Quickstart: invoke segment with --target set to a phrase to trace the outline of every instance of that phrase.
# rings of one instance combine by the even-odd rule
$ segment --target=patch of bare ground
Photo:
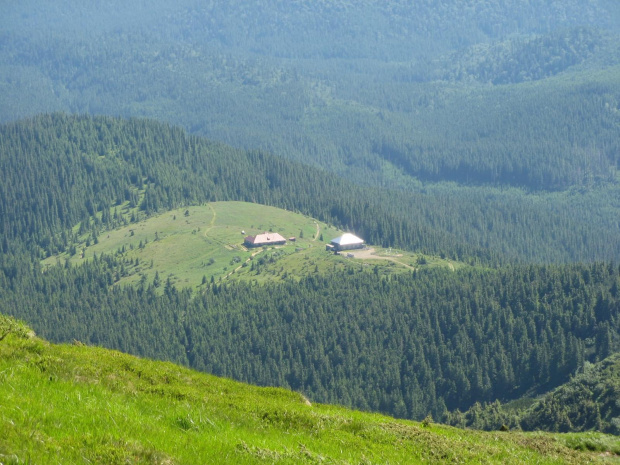
[[[407,264],[400,261],[394,257],[401,257],[403,254],[399,254],[390,256],[384,256],[376,255],[374,247],[369,249],[355,250],[345,252],[352,255],[356,259],[375,259],[386,260],[394,262],[409,269],[414,270],[415,268]]]

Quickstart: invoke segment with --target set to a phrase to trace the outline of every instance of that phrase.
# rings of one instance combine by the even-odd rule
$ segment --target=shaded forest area
[[[569,381],[539,399],[521,400],[503,405],[498,401],[490,403],[476,403],[464,413],[459,410],[451,412],[443,418],[446,423],[463,428],[471,428],[485,430],[494,430],[518,428],[530,431],[536,430],[560,432],[601,431],[616,435],[620,434],[620,405],[618,401],[620,394],[620,354],[616,353],[595,364],[587,362],[573,375]]]
[[[587,361],[599,361],[620,349],[620,276],[618,267],[611,264],[507,267],[500,270],[428,270],[387,278],[361,269],[351,274],[314,275],[280,284],[212,284],[207,291],[195,295],[188,289],[177,289],[168,282],[144,282],[136,287],[112,286],[122,262],[104,255],[77,267],[57,266],[43,272],[36,266],[3,259],[0,271],[0,312],[27,320],[39,334],[53,341],[77,340],[144,356],[174,361],[197,369],[261,385],[278,385],[301,391],[314,401],[336,403],[422,420],[428,413],[439,419],[449,410],[468,408],[476,402],[508,401],[524,395],[543,392],[568,380],[570,374]]]
[[[131,217],[120,218],[115,210],[125,205],[139,207],[144,215],[186,205],[218,200],[240,200],[266,204],[301,212],[340,227],[355,231],[369,243],[402,248],[469,261],[496,264],[519,261],[553,262],[607,260],[620,257],[617,186],[611,185],[592,191],[523,196],[519,191],[469,190],[452,185],[438,186],[415,193],[358,186],[337,176],[259,151],[242,151],[187,134],[181,129],[148,120],[80,117],[53,114],[0,126],[0,167],[5,175],[0,188],[0,246],[6,254],[14,249],[13,240],[26,243],[38,259],[69,250],[77,241],[75,236],[91,229],[93,239],[104,230],[131,221]]]

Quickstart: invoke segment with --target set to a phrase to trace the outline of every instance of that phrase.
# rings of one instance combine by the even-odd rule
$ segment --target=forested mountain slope
[[[212,0],[201,2],[194,0],[180,0],[174,3],[163,0],[127,2],[96,0],[87,5],[71,0],[59,0],[53,4],[33,0],[22,5],[6,6],[3,25],[8,32],[41,31],[45,25],[51,33],[70,38],[79,35],[89,38],[108,33],[151,33],[168,40],[194,40],[266,56],[296,58],[369,58],[393,61],[436,55],[451,50],[528,34],[552,34],[557,30],[579,27],[595,28],[602,31],[613,31],[620,18],[616,3],[612,0],[550,2],[543,0],[535,0],[525,3],[518,0],[471,0],[464,2],[456,0],[435,0],[414,3],[398,0],[387,4],[377,0],[331,0],[317,3],[306,0],[287,2],[264,0],[250,4],[239,0],[228,1]]]
[[[510,428],[518,428],[528,431],[538,430],[562,432],[603,431],[616,435],[620,434],[620,405],[618,401],[620,394],[620,354],[616,353],[595,364],[587,362],[564,384],[537,399],[523,399],[503,406],[499,401],[482,405],[477,403],[465,412],[455,411],[445,416],[444,421],[455,426],[489,430],[497,430],[504,426]],[[530,404],[524,407],[523,403]]]
[[[461,184],[517,186],[535,190],[564,189],[613,179],[618,165],[619,52],[620,8],[613,0],[582,2],[451,0],[420,2],[347,1],[247,2],[212,1],[90,2],[65,1],[14,3],[3,7],[0,55],[1,121],[60,109],[71,112],[151,117],[184,126],[189,131],[238,146],[266,149],[278,155],[317,164],[361,183],[412,188],[416,181],[452,180]]]
[[[430,412],[440,419],[447,409],[466,409],[476,402],[509,401],[531,392],[544,392],[564,382],[585,361],[597,361],[619,350],[619,268],[611,264],[509,267],[498,270],[466,269],[429,269],[386,277],[361,266],[337,273],[310,273],[306,278],[262,285],[252,283],[212,284],[198,293],[153,281],[130,287],[113,286],[123,262],[107,254],[78,266],[55,266],[42,273],[38,266],[0,256],[0,312],[27,320],[37,332],[54,341],[81,341],[184,364],[208,372],[258,384],[283,386],[304,392],[314,401],[331,402],[385,412],[401,417],[422,419]]]
[[[618,171],[620,148],[620,39],[620,6],[612,0],[584,2],[513,1],[347,2],[342,0],[283,2],[166,1],[142,2],[31,2],[6,3],[0,16],[0,121],[52,111],[148,117],[180,125],[193,134],[322,167],[347,179],[346,183],[402,190],[396,194],[352,188],[325,188],[338,181],[315,170],[307,184],[301,177],[288,186],[304,186],[304,193],[276,185],[290,165],[237,158],[273,159],[264,155],[221,155],[234,160],[209,182],[190,176],[184,189],[173,188],[167,183],[195,162],[155,176],[150,154],[129,180],[83,181],[88,193],[77,188],[60,201],[39,196],[38,186],[61,175],[40,178],[24,189],[13,184],[11,190],[29,192],[36,200],[21,211],[33,217],[18,219],[9,235],[30,234],[46,255],[63,249],[68,238],[44,239],[37,230],[72,226],[114,201],[138,201],[146,188],[145,212],[217,198],[255,201],[293,209],[356,231],[372,242],[446,254],[453,258],[492,256],[492,261],[566,262],[618,259],[620,255]],[[85,146],[59,149],[103,156],[117,142],[106,137],[117,123],[95,123],[113,126],[105,130],[90,129],[74,139]],[[25,146],[17,150],[15,138],[3,129],[3,154],[47,149],[47,141],[32,147],[33,135],[19,135]],[[115,166],[85,161],[91,177],[129,170],[130,155]],[[134,128],[131,138],[152,138],[148,145],[120,142],[121,150],[140,153],[160,145],[156,136]],[[247,177],[248,165],[267,162],[269,182]],[[192,151],[183,135],[185,148],[164,140],[166,158],[176,156],[168,149]],[[89,201],[89,206],[66,210],[72,199]],[[53,131],[47,124],[35,123],[36,131]],[[73,125],[56,117],[51,125]],[[42,171],[56,168],[31,165]],[[94,195],[100,187],[108,193]]]
[[[567,238],[595,252],[618,246],[618,237],[590,224],[601,213],[592,202],[579,218],[550,205],[547,219],[532,210],[501,211],[489,225],[489,217],[476,215],[478,205],[447,190],[443,197],[363,188],[327,173],[257,151],[245,152],[189,135],[182,130],[152,121],[53,114],[0,126],[0,165],[5,176],[0,187],[0,215],[2,254],[0,258],[0,312],[25,319],[39,332],[55,341],[79,340],[180,363],[253,383],[285,386],[304,391],[315,400],[335,402],[420,419],[430,412],[438,419],[447,409],[467,408],[477,401],[510,400],[529,392],[547,390],[563,382],[587,360],[596,361],[619,350],[618,267],[610,263],[510,266],[498,269],[422,270],[388,278],[363,267],[350,267],[346,273],[309,273],[306,278],[261,286],[254,283],[229,285],[211,284],[198,294],[172,285],[146,281],[135,287],[113,286],[124,265],[122,260],[106,254],[79,266],[54,266],[43,272],[37,260],[51,253],[70,250],[77,236],[89,234],[93,241],[104,231],[180,205],[228,199],[250,200],[299,210],[335,224],[354,226],[372,243],[431,250],[489,264],[500,264],[518,250],[536,246],[545,251]],[[495,239],[482,250],[478,230]],[[499,240],[511,228],[523,241]],[[556,219],[579,227],[554,229]],[[463,205],[463,210],[452,219],[445,213]],[[588,193],[576,201],[585,203]]]
[[[620,354],[617,353],[594,365],[587,362],[569,382],[545,396],[528,409],[521,413],[521,423],[526,430],[562,431],[585,431],[592,430],[609,432],[617,435],[620,434],[620,406],[618,402],[620,395]]]
[[[618,264],[620,253],[620,4],[614,0],[564,1],[530,0],[328,1],[117,1],[3,2],[0,15],[0,311],[22,317],[53,340],[81,340],[164,359],[258,383],[292,387],[320,399],[417,418],[500,398],[503,402],[556,387],[587,361],[595,362],[619,350]],[[153,214],[219,200],[247,201],[288,209],[360,235],[369,243],[462,260],[474,266],[459,270],[419,270],[390,278],[363,266],[265,285],[205,283],[199,294],[149,279],[132,288],[116,285],[123,261],[107,254],[78,267],[68,263],[42,271],[39,260],[61,253],[72,255],[82,240],[96,242],[105,231],[137,222]]]
[[[78,233],[91,230],[93,238],[106,229],[133,219],[114,216],[112,208],[126,204],[140,209],[142,216],[186,205],[218,200],[243,200],[299,211],[328,222],[357,231],[370,243],[430,250],[434,252],[490,260],[490,252],[477,246],[470,246],[454,234],[435,228],[430,222],[418,221],[428,206],[399,192],[359,187],[326,172],[284,160],[260,151],[241,151],[187,134],[183,130],[147,120],[127,120],[105,117],[92,118],[54,114],[0,126],[0,166],[5,174],[0,190],[0,230],[4,253],[13,251],[10,241],[26,242],[38,257],[54,254],[72,247]]]
[[[190,135],[180,129],[151,121],[52,114],[0,126],[0,167],[4,175],[0,190],[0,246],[5,253],[14,251],[13,240],[26,242],[39,258],[67,250],[77,241],[76,234],[91,230],[93,238],[104,230],[132,220],[115,216],[115,208],[126,204],[140,209],[142,216],[172,208],[215,200],[242,200],[266,204],[301,212],[343,228],[353,230],[371,244],[398,247],[460,259],[497,263],[512,261],[535,261],[606,260],[620,257],[620,236],[618,232],[619,197],[617,187],[610,185],[598,189],[539,195],[489,189],[458,189],[450,185],[430,187],[414,193],[360,187],[318,169],[313,169],[258,151],[240,151]]]

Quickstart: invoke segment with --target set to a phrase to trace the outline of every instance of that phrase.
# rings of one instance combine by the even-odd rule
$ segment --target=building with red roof
[[[245,237],[244,241],[245,247],[259,247],[273,245],[286,245],[286,239],[278,233],[268,232],[264,233],[253,236],[249,236]]]

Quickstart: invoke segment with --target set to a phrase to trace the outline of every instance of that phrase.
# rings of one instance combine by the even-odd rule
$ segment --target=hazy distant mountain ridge
[[[56,110],[84,113],[150,117],[181,125],[192,132],[237,146],[260,149],[320,166],[362,184],[412,188],[423,182],[451,181],[471,185],[512,186],[537,190],[554,190],[614,180],[618,162],[618,81],[620,6],[613,1],[571,2],[532,1],[324,2],[195,2],[95,2],[89,5],[66,2],[12,4],[0,22],[4,26],[0,51],[0,121]],[[471,122],[483,125],[466,132]]]
[[[611,0],[598,0],[589,2],[540,0],[525,2],[518,0],[491,1],[485,0],[431,0],[422,2],[366,0],[358,1],[335,0],[320,2],[304,0],[285,2],[274,0],[255,2],[213,0],[209,1],[184,0],[172,3],[160,0],[152,2],[90,2],[88,6],[73,0],[50,3],[33,2],[9,8],[4,19],[9,29],[18,30],[22,27],[35,29],[43,25],[58,33],[128,33],[132,31],[155,32],[165,38],[199,43],[216,42],[225,47],[244,49],[263,55],[298,58],[348,58],[405,59],[428,54],[427,46],[432,52],[469,46],[475,43],[503,39],[512,35],[547,34],[557,29],[584,26],[613,29],[619,18],[617,5]],[[71,17],[80,18],[73,23]]]
[[[595,53],[597,49],[605,46],[602,35],[596,29],[580,28],[575,28],[567,30],[559,31],[540,37],[510,39],[483,46],[475,46],[468,49],[462,57],[457,51],[451,58],[458,63],[446,77],[460,80],[471,78],[481,82],[496,84],[509,84],[543,79],[557,74],[583,62]]]

